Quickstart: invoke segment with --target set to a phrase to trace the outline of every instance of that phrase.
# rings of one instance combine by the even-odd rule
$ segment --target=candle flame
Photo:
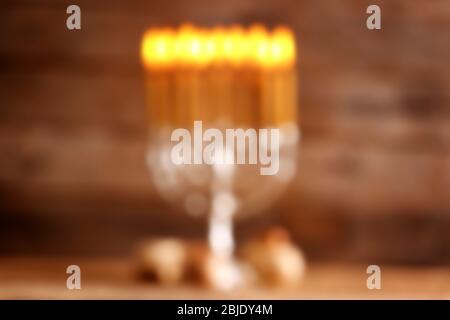
[[[158,29],[160,30],[151,29],[145,33],[142,43],[141,50],[141,55],[146,66],[149,67],[167,67],[173,64],[173,62],[175,59],[175,35],[172,30],[166,29]]]
[[[292,32],[288,29],[284,27],[278,27],[273,33],[271,39],[271,48],[270,46],[272,63],[276,65],[280,64],[281,65],[288,64],[295,59],[296,53],[294,38]]]
[[[167,28],[151,29],[145,33],[142,41],[141,56],[145,66],[151,69],[170,68],[175,66],[200,67],[228,64],[234,67],[244,66],[252,66],[262,68],[291,67],[296,63],[296,49],[293,31],[286,27],[279,27],[270,32],[262,25],[252,25],[248,30],[236,25],[228,28],[218,27],[211,29],[201,29],[187,23],[176,30]]]

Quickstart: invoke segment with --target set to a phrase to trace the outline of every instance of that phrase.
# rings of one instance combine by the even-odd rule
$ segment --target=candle
[[[149,108],[150,121],[152,128],[156,129],[161,126],[165,127],[170,126],[173,120],[172,115],[172,100],[174,57],[175,34],[170,29],[163,29],[159,30],[151,29],[144,36],[141,51],[141,55],[145,65],[149,72],[146,73],[146,92]]]
[[[258,107],[258,96],[255,70],[249,60],[248,44],[246,31],[241,26],[232,26],[228,32],[228,37],[227,60],[233,72],[233,102],[232,106],[233,114],[233,122],[235,126],[242,127],[255,127],[258,114],[258,110],[254,108]]]
[[[263,112],[262,116],[264,125],[277,127],[296,122],[297,88],[297,80],[295,68],[296,56],[294,38],[291,32],[285,28],[277,28],[271,35],[269,40],[264,48],[260,53],[260,60],[263,67],[261,84],[262,106]]]
[[[179,30],[175,47],[177,60],[177,67],[175,73],[175,84],[174,88],[176,120],[174,124],[177,127],[191,128],[194,120],[200,120],[204,111],[205,91],[202,87],[201,67],[202,41],[199,31],[193,25],[183,25]]]

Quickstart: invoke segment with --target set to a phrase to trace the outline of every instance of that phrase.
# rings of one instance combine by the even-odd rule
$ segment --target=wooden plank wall
[[[295,30],[299,41],[300,114],[303,136],[299,162],[299,173],[285,197],[267,214],[239,224],[238,234],[242,237],[273,221],[286,225],[311,257],[320,258],[400,262],[450,262],[450,4],[448,0],[419,1],[397,0],[375,2],[382,7],[382,31],[368,31],[365,24],[368,0],[295,0],[142,1],[75,1],[82,8],[82,31],[68,31],[65,26],[66,8],[73,1],[1,0],[0,8],[0,254],[127,254],[137,239],[150,234],[180,234],[199,237],[205,230],[205,224],[169,210],[153,191],[144,162],[146,139],[145,106],[139,51],[140,36],[148,26],[190,21],[204,25],[261,22],[271,25],[286,23]]]

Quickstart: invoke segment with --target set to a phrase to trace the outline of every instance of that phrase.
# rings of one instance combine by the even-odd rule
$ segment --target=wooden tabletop
[[[369,290],[366,286],[367,274],[365,265],[309,264],[302,286],[295,289],[275,289],[259,288],[242,290],[225,293],[191,285],[175,287],[165,287],[137,279],[132,259],[40,258],[0,258],[0,299],[7,299],[312,299],[316,298],[331,299],[397,299],[450,299],[450,267],[427,267],[381,266],[381,290]],[[66,285],[66,267],[72,264],[80,265],[81,271],[81,290],[67,290]]]

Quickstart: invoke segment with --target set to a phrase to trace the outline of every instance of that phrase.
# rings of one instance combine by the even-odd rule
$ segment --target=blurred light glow
[[[145,33],[142,43],[141,50],[141,55],[145,65],[148,67],[168,67],[172,65],[175,61],[175,35],[172,30],[166,29],[151,29]]]
[[[202,29],[189,24],[184,24],[178,30],[167,28],[151,29],[144,34],[142,42],[141,54],[144,64],[149,68],[167,68],[175,66],[202,67],[221,64],[225,63],[237,67],[244,66],[255,66],[261,68],[290,67],[296,63],[296,50],[294,34],[288,27],[277,27],[270,33],[263,25],[255,24],[246,29],[236,24],[228,28],[218,27],[207,29]]]

